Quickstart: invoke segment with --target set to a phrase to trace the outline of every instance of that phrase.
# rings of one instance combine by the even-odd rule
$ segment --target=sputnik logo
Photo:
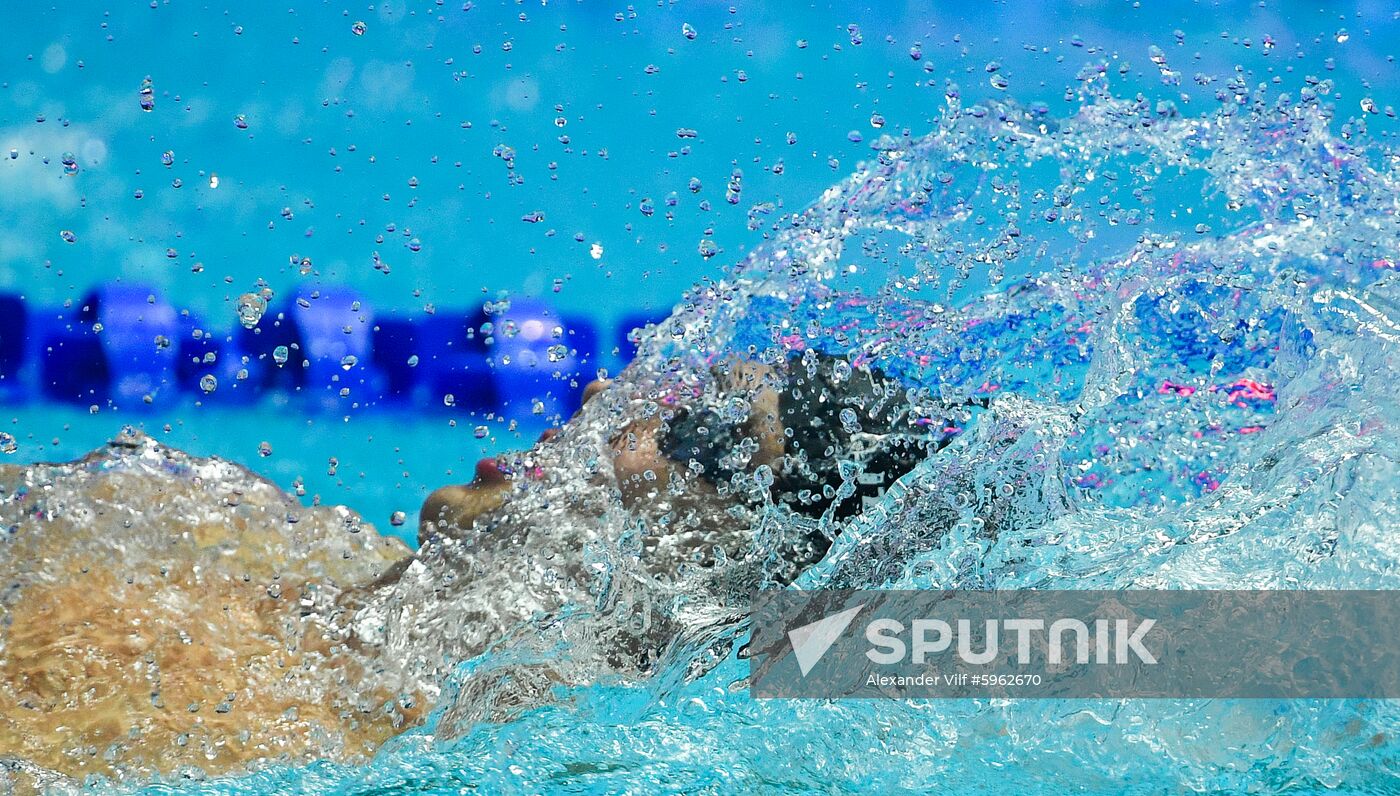
[[[811,623],[792,629],[788,633],[801,674],[804,678],[840,637],[866,604],[866,602],[856,606],[828,616]]]

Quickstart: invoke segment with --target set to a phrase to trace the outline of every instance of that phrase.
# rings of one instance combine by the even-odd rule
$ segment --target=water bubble
[[[202,391],[206,393],[212,393],[217,389],[218,383],[216,377],[211,374],[207,374],[200,378],[199,384]]]
[[[66,242],[70,244],[76,242],[77,239],[76,234],[69,230],[62,230],[60,233],[60,237]]]
[[[273,351],[273,358],[275,363],[280,366],[285,365],[289,358],[289,348],[285,345],[277,345]]]
[[[485,425],[477,425],[474,430],[474,436],[478,439],[483,439],[489,435],[489,428]]]
[[[1003,74],[994,74],[989,78],[989,82],[992,87],[1001,90],[1006,90],[1009,86],[1009,81]]]
[[[859,432],[861,428],[856,412],[852,409],[848,407],[841,410],[839,417],[845,431],[852,434]]]
[[[69,176],[77,175],[79,169],[76,158],[72,152],[65,152],[61,157],[61,162],[65,174]]]
[[[695,28],[689,23],[683,23],[681,31],[683,36],[688,40],[692,40],[696,39],[698,34]]]
[[[267,441],[263,441],[259,443],[258,450],[259,456],[266,458],[272,456],[273,450],[271,444]]]
[[[161,160],[162,164],[167,167],[171,167],[173,165],[175,156],[173,150],[168,150],[162,153]]]
[[[142,81],[139,92],[139,98],[140,106],[143,111],[149,112],[153,111],[155,103],[152,77],[146,76]]]
[[[253,293],[244,293],[237,301],[237,311],[240,322],[246,329],[251,329],[257,326],[267,309],[267,301],[263,296]]]
[[[450,407],[455,405],[455,395],[451,393],[448,393],[443,396],[443,402],[444,406]]]
[[[342,370],[349,371],[358,363],[358,358],[353,355],[347,355],[340,360],[340,365]]]
[[[416,367],[419,363],[419,359],[418,355],[414,354],[408,358],[407,363],[409,367]]]
[[[1349,32],[1344,28],[1338,30],[1335,36],[1336,43],[1344,43],[1348,41],[1350,37]]]
[[[18,446],[16,439],[13,435],[5,432],[0,432],[0,452],[7,454],[13,454],[17,452]]]
[[[1370,114],[1376,114],[1379,112],[1375,101],[1369,97],[1365,97],[1360,102],[1360,106],[1363,111]]]
[[[870,118],[870,124],[873,128],[880,129],[885,125],[885,118],[878,113],[873,113]]]
[[[363,36],[367,31],[367,24],[362,21],[355,21],[351,27],[351,32],[356,36]]]
[[[402,526],[406,523],[407,516],[405,512],[399,510],[392,513],[389,520],[391,526],[398,527]]]
[[[234,124],[238,129],[243,130],[248,128],[248,124],[245,114],[237,114],[234,119]]]

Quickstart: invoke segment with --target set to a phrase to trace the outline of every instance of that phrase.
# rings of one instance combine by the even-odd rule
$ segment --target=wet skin
[[[469,484],[444,486],[429,494],[420,510],[418,539],[421,546],[436,534],[470,528],[474,523],[505,505],[519,475],[507,473],[502,464],[508,457],[485,458],[477,463],[474,479]],[[661,452],[659,442],[661,419],[650,418],[625,425],[610,441],[613,471],[625,508],[634,509],[645,504],[681,465]],[[779,393],[771,384],[773,370],[767,366],[750,362],[730,362],[718,374],[727,391],[748,396],[751,412],[743,430],[759,445],[751,460],[754,466],[776,463],[785,452],[784,430],[779,418]],[[585,387],[581,406],[612,386],[612,381],[596,380]],[[538,441],[547,445],[561,430],[548,429]]]

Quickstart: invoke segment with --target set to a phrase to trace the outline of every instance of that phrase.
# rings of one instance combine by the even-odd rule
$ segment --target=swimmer
[[[784,583],[821,558],[841,524],[947,440],[939,414],[918,409],[903,385],[879,372],[826,357],[807,355],[771,365],[730,360],[715,366],[706,382],[673,391],[603,441],[598,490],[564,489],[578,513],[561,519],[521,486],[548,477],[549,452],[587,423],[545,433],[533,451],[482,461],[471,484],[439,488],[422,505],[416,554],[366,532],[347,534],[323,507],[286,526],[297,502],[231,464],[200,462],[146,440],[117,442],[95,460],[72,464],[71,485],[48,475],[43,491],[21,487],[4,505],[16,527],[9,562],[55,560],[41,580],[33,573],[17,576],[0,664],[8,668],[14,693],[0,697],[0,757],[27,759],[74,777],[92,773],[140,777],[198,768],[212,775],[241,769],[256,761],[362,757],[388,737],[424,719],[451,667],[511,633],[541,634],[534,618],[591,600],[585,552],[599,525],[578,519],[617,509],[646,520],[641,556],[649,572],[674,574],[689,565],[711,568],[720,555],[743,557],[760,512],[778,510],[802,521],[769,576]],[[599,671],[646,673],[666,645],[688,631],[685,617],[658,616],[639,634],[610,629],[603,658],[581,673],[552,669],[538,680],[545,684],[584,679]],[[122,508],[131,521],[75,522],[43,507],[51,501],[118,489],[155,500]],[[617,382],[596,382],[585,388],[580,414],[650,401]],[[693,587],[745,596],[755,581],[698,580]]]
[[[715,394],[674,401],[654,416],[625,425],[610,442],[614,480],[622,503],[628,510],[643,513],[669,486],[686,481],[692,497],[722,507],[727,503],[754,505],[770,499],[787,510],[831,528],[856,515],[930,453],[946,445],[950,438],[947,407],[925,412],[911,402],[908,389],[876,369],[854,368],[844,361],[810,351],[777,367],[734,360],[713,369]],[[419,545],[441,536],[455,537],[504,508],[521,475],[512,469],[510,455],[480,460],[472,483],[439,488],[426,498],[419,515]],[[830,541],[814,537],[798,565],[820,559]],[[581,398],[584,405],[613,386],[611,381],[589,383]],[[547,445],[560,431],[552,428],[538,442]],[[768,491],[754,476],[772,485]]]

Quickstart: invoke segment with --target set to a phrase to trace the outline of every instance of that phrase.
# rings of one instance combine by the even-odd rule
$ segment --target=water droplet
[[[139,98],[140,106],[143,111],[149,112],[153,111],[155,103],[152,77],[146,76],[142,81],[139,92]]]
[[[257,326],[267,309],[267,300],[260,295],[253,293],[244,293],[238,300],[237,311],[240,322],[246,329],[251,329]]]

